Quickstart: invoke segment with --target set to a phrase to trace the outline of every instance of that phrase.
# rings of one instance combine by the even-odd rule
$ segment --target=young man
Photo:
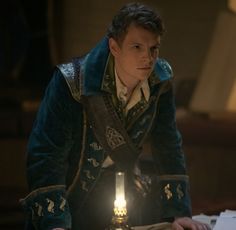
[[[114,18],[106,36],[98,45],[82,58],[77,58],[66,64],[59,65],[48,87],[40,108],[29,140],[27,168],[28,181],[31,193],[22,202],[29,214],[28,229],[71,229],[75,230],[104,229],[109,225],[112,217],[115,188],[115,172],[120,169],[126,173],[127,183],[126,187],[128,208],[129,222],[132,226],[168,221],[172,222],[173,229],[209,229],[206,225],[194,221],[190,218],[191,214],[188,190],[188,178],[186,174],[184,155],[181,149],[181,137],[176,127],[174,102],[172,86],[172,71],[167,62],[159,57],[161,39],[164,29],[160,16],[150,8],[141,4],[133,3],[123,7]],[[154,173],[145,176],[140,166],[141,162],[148,150],[142,147],[148,142],[154,164]]]

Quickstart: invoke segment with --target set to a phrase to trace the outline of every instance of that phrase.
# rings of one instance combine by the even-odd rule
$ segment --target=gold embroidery
[[[53,213],[54,213],[54,202],[51,200],[47,198],[46,197],[47,204],[48,202],[48,207],[47,208],[48,212]]]
[[[90,144],[91,148],[96,151],[101,150],[102,150],[102,147],[96,142],[94,142]]]
[[[41,205],[39,205],[36,201],[35,206],[37,209],[38,207],[37,212],[38,217],[39,216],[43,216],[43,209]]]
[[[92,173],[88,170],[84,170],[85,173],[87,178],[91,179],[95,179],[95,177],[90,174]]]
[[[108,145],[112,148],[110,149],[114,149],[125,143],[124,137],[116,130],[115,129],[108,126],[106,128],[106,137]]]
[[[66,199],[61,196],[60,200],[62,200],[60,205],[59,208],[60,210],[64,211],[65,210],[66,200]]]
[[[168,184],[164,187],[164,191],[166,195],[167,199],[168,200],[172,198],[172,196],[173,196],[171,191],[170,190],[170,184]]]
[[[82,189],[88,192],[88,188],[87,187],[86,188],[87,184],[85,181],[81,181],[82,185]]]
[[[179,183],[176,189],[178,195],[178,199],[181,199],[184,195],[182,188],[180,184]]]
[[[92,158],[88,158],[88,162],[89,160],[90,164],[91,162],[94,167],[98,167],[99,165],[99,163],[95,160],[97,159]]]
[[[25,202],[26,199],[27,201],[27,199],[36,197],[38,194],[47,192],[59,189],[61,189],[65,188],[65,185],[52,185],[50,186],[42,187],[35,190],[28,194],[24,199],[20,199],[20,202]]]

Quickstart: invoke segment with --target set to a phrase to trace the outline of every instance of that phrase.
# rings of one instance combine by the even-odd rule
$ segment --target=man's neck
[[[128,95],[131,95],[136,86],[138,85],[140,81],[138,80],[133,81],[126,79],[128,78],[123,77],[123,75],[119,74],[119,72],[115,69],[116,74],[119,79],[124,86],[127,87],[127,91]]]

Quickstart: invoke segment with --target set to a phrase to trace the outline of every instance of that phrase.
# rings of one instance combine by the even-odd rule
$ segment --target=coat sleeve
[[[43,229],[47,230],[58,227],[68,229],[71,227],[71,218],[69,209],[65,194],[66,192],[66,176],[68,165],[68,156],[73,144],[73,123],[74,119],[73,110],[75,105],[79,106],[72,97],[65,80],[59,69],[56,69],[52,78],[46,90],[45,95],[42,101],[29,139],[27,151],[27,179],[30,191],[30,194],[25,198],[20,201],[27,212],[31,221],[36,229]]]
[[[160,96],[159,100],[158,109],[151,135],[153,157],[157,167],[158,171],[157,183],[156,184],[157,198],[161,208],[161,215],[162,219],[183,216],[191,216],[191,209],[189,193],[189,186],[188,177],[186,174],[185,156],[182,150],[182,141],[181,136],[176,126],[175,105],[172,83],[169,82],[170,86],[168,90]]]

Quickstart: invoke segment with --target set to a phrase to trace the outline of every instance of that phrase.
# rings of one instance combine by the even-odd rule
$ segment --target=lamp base
[[[131,230],[131,228],[127,223],[128,217],[126,216],[122,217],[118,216],[113,216],[111,223],[111,225],[107,228],[105,229],[108,230]]]

